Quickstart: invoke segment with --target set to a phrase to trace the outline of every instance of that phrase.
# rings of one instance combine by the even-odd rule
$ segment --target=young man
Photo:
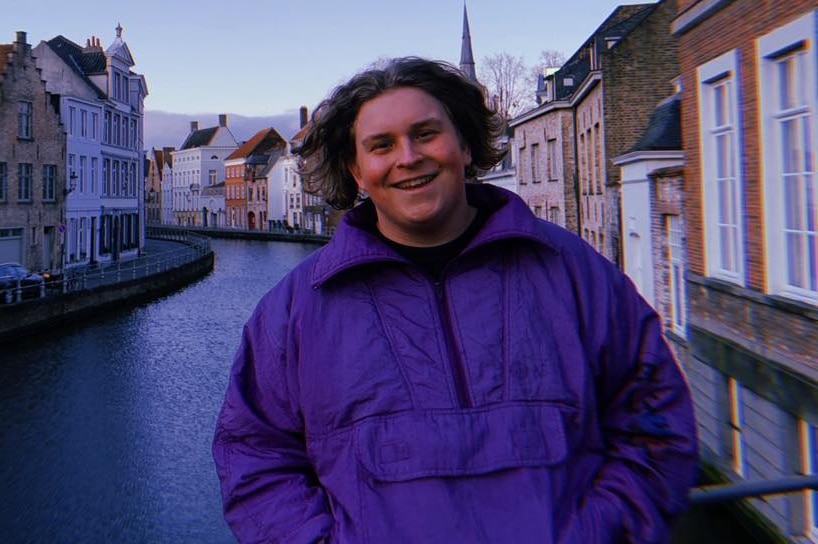
[[[493,146],[502,124],[486,107],[483,92],[449,65],[410,57],[358,75],[340,87],[316,110],[302,148],[305,181],[338,208],[351,208],[362,190],[369,198],[347,213],[332,241],[301,264],[263,298],[245,327],[214,441],[214,453],[223,491],[226,519],[241,542],[577,543],[666,542],[671,522],[685,507],[688,488],[694,481],[697,447],[691,402],[685,380],[663,340],[659,318],[615,267],[570,232],[536,218],[518,197],[501,189],[466,182],[466,178],[497,163],[504,153]]]

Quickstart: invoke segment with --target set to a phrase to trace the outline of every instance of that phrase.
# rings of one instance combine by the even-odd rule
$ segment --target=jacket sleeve
[[[303,424],[290,399],[294,381],[288,378],[284,349],[267,330],[264,315],[258,309],[244,328],[242,340],[233,364],[225,401],[218,419],[213,446],[213,453],[222,491],[225,519],[239,541],[243,543],[315,543],[329,533],[333,523],[323,490],[307,457]]]
[[[613,542],[662,543],[669,541],[672,520],[686,509],[689,489],[696,482],[698,447],[691,396],[684,374],[666,344],[658,315],[639,295],[628,278],[606,263],[606,278],[594,278],[598,285],[607,285],[607,294],[585,303],[587,336],[593,339],[590,355],[596,364],[595,375],[598,414],[602,434],[604,462],[562,542],[569,543],[609,543]]]

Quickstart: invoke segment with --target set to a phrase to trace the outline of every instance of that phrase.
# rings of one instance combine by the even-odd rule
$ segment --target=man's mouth
[[[436,174],[429,175],[423,176],[418,177],[408,180],[400,182],[394,185],[394,188],[405,190],[410,189],[415,189],[426,185],[430,183],[436,176]]]

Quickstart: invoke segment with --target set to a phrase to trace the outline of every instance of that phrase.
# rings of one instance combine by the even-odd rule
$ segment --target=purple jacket
[[[323,537],[328,543],[558,543],[666,542],[670,521],[685,508],[688,489],[693,483],[698,452],[691,400],[684,376],[663,341],[659,319],[623,274],[572,233],[534,217],[518,196],[490,186],[468,186],[470,203],[495,210],[468,247],[449,264],[438,284],[361,227],[374,223],[374,208],[367,203],[348,213],[332,241],[299,265],[263,298],[244,329],[213,444],[227,521],[241,542],[312,543]]]

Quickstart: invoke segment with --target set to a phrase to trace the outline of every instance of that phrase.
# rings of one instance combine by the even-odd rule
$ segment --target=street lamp
[[[70,174],[68,183],[66,189],[64,189],[64,195],[68,196],[67,195],[75,190],[77,185],[77,175],[73,170]]]

